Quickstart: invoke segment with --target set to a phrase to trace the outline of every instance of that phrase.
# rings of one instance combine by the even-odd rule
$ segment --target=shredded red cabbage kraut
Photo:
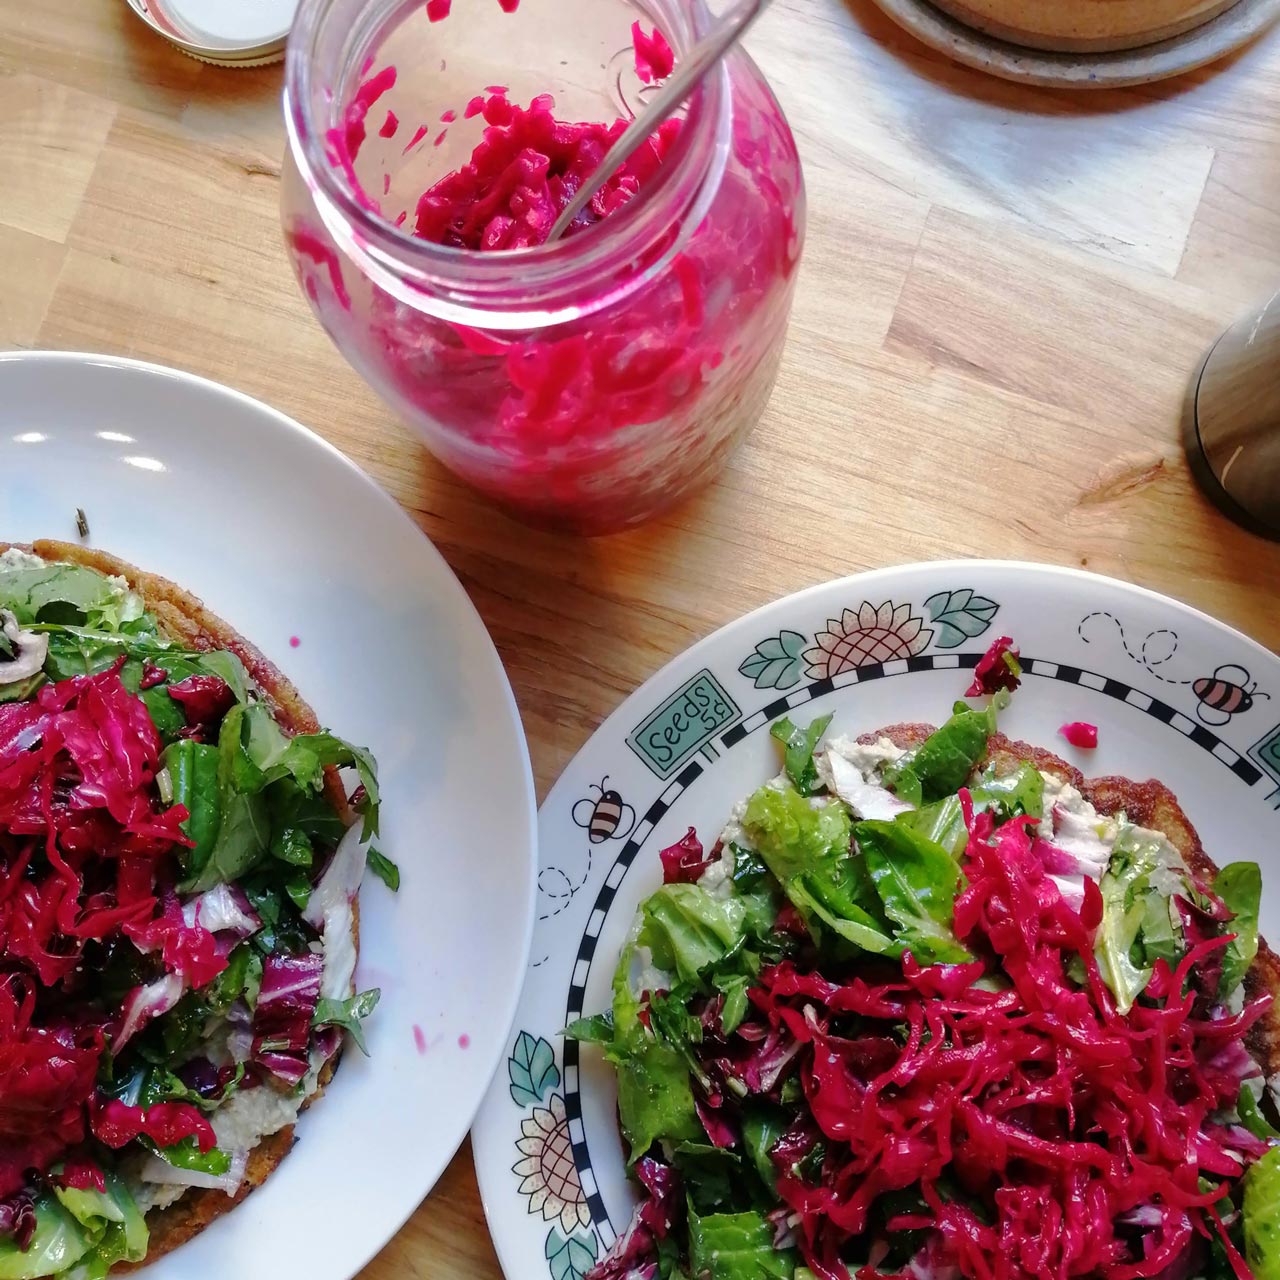
[[[750,999],[767,1029],[805,1047],[795,1060],[809,1111],[774,1152],[780,1196],[796,1216],[797,1242],[809,1266],[821,1276],[842,1276],[841,1256],[850,1241],[869,1232],[877,1197],[918,1185],[924,1204],[897,1227],[937,1231],[936,1260],[974,1278],[1105,1275],[1115,1280],[1159,1276],[1215,1230],[1205,1211],[1220,1199],[1219,1181],[1238,1177],[1267,1146],[1243,1131],[1213,1124],[1210,1113],[1236,1105],[1241,1068],[1220,1070],[1220,1059],[1263,1014],[1272,997],[1260,994],[1233,1017],[1210,1022],[1185,986],[1195,970],[1228,944],[1220,937],[1194,947],[1175,972],[1159,961],[1144,1002],[1122,1018],[1097,971],[1092,942],[1103,910],[1097,885],[1087,879],[1084,907],[1072,911],[1043,870],[1026,819],[993,831],[989,814],[970,819],[966,888],[956,900],[956,935],[979,954],[995,958],[1012,985],[999,991],[973,985],[989,971],[988,962],[921,968],[908,953],[898,970],[836,984],[787,962],[765,972]],[[796,1169],[820,1142],[826,1148],[817,1168],[804,1177]],[[1070,963],[1083,964],[1089,982],[1083,991],[1065,977]],[[858,1275],[881,1274],[869,1264]]]

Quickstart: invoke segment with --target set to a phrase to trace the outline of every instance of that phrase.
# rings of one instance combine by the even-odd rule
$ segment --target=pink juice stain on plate
[[[300,636],[294,635],[289,638],[289,643],[292,648],[298,648],[301,643]]]
[[[469,1048],[471,1043],[471,1038],[467,1033],[463,1033],[458,1038],[458,1045],[461,1049],[465,1050]]]
[[[425,1055],[428,1050],[428,1043],[424,1032],[420,1025],[415,1023],[412,1028],[413,1032],[414,1040],[417,1051],[420,1055]]]

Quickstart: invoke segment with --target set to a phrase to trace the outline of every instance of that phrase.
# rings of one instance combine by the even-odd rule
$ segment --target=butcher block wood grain
[[[1087,567],[1175,595],[1280,648],[1280,548],[1232,527],[1194,489],[1177,438],[1185,385],[1205,347],[1252,303],[1280,285],[1280,32],[1181,81],[1082,96],[989,80],[920,46],[864,0],[777,0],[749,41],[787,110],[805,159],[810,202],[807,247],[780,385],[760,427],[717,485],[647,529],[590,544],[523,530],[438,467],[331,347],[293,282],[276,221],[282,149],[279,67],[237,72],[201,65],[166,47],[118,0],[0,0],[0,345],[105,351],[173,364],[257,395],[331,439],[400,501],[456,569],[492,631],[516,687],[542,792],[615,704],[678,651],[746,610],[810,584],[870,567],[952,555],[1010,557]],[[370,1280],[417,1277],[494,1280],[498,1274],[466,1148],[428,1201],[366,1272]]]

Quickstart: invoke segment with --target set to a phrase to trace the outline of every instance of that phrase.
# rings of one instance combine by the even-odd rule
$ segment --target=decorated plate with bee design
[[[800,725],[831,712],[831,733],[855,736],[900,722],[941,722],[969,685],[981,656],[1002,636],[1011,637],[1021,654],[1022,686],[1000,719],[1003,732],[1060,754],[1087,774],[1161,779],[1178,796],[1212,857],[1261,859],[1280,840],[1280,657],[1184,604],[1118,581],[1060,568],[963,560],[880,570],[814,588],[760,609],[694,645],[634,693],[590,739],[541,807],[537,921],[529,968],[508,1050],[472,1134],[486,1214],[508,1280],[583,1280],[626,1228],[634,1200],[617,1125],[615,1077],[595,1046],[566,1041],[561,1032],[572,1020],[608,1009],[612,974],[638,905],[663,882],[659,852],[694,828],[707,847],[714,844],[734,804],[780,770],[778,748],[767,729],[784,715]],[[1070,721],[1098,726],[1096,749],[1072,747],[1060,731]],[[1263,897],[1262,933],[1280,934],[1280,893]]]

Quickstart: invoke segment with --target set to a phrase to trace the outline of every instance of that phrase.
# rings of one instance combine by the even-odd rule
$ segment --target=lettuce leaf
[[[1249,1168],[1244,1179],[1243,1208],[1244,1255],[1256,1280],[1280,1280],[1280,1147],[1273,1147],[1257,1162]]]
[[[691,1202],[688,1208],[689,1254],[691,1273],[702,1280],[792,1280],[796,1265],[795,1250],[775,1250],[773,1246],[774,1230],[762,1212],[752,1210],[740,1213],[723,1213],[699,1216]]]
[[[750,796],[742,824],[769,871],[774,875],[820,945],[828,932],[860,949],[883,954],[900,955],[880,914],[880,903],[863,861],[851,852],[852,823],[847,810],[838,802],[815,807],[793,790],[765,786]]]
[[[1258,946],[1258,922],[1261,894],[1261,876],[1258,864],[1251,862],[1236,862],[1224,867],[1213,882],[1213,891],[1220,898],[1234,917],[1224,930],[1236,935],[1225,951],[1219,993],[1220,998],[1225,999],[1239,986],[1257,954]]]
[[[613,980],[613,1012],[614,1038],[605,1055],[617,1068],[619,1123],[628,1145],[631,1166],[659,1139],[674,1142],[705,1140],[705,1133],[696,1113],[687,1063],[679,1051],[648,1033],[639,1020],[639,1001],[631,989],[630,973],[635,947],[629,944],[624,950]]]
[[[0,1280],[32,1280],[36,1277],[65,1276],[67,1280],[101,1280],[117,1262],[138,1262],[145,1257],[150,1233],[124,1182],[111,1172],[106,1174],[106,1191],[62,1189],[44,1193],[36,1202],[37,1230],[28,1250],[23,1252],[10,1240],[0,1240]]]
[[[113,579],[82,565],[49,563],[37,566],[10,568],[0,571],[0,607],[13,612],[20,624],[48,623],[82,625],[94,629],[118,631],[123,624],[139,618],[143,615],[142,599],[121,579]]]
[[[745,908],[737,898],[718,899],[695,884],[675,883],[665,885],[646,900],[642,909],[643,923],[637,941],[649,948],[658,967],[678,974],[681,979],[692,980],[723,959],[743,942]]]
[[[36,1277],[58,1275],[67,1271],[87,1253],[91,1247],[88,1234],[74,1215],[51,1192],[38,1197],[35,1205],[37,1220],[36,1232],[27,1250],[23,1252],[12,1239],[0,1239],[0,1280],[32,1280]]]
[[[895,821],[862,821],[855,827],[854,834],[888,919],[896,926],[896,941],[923,963],[960,963],[973,958],[957,940],[952,929],[954,902],[960,876],[960,866],[947,851],[916,831]]]
[[[1167,899],[1150,885],[1151,875],[1159,865],[1150,847],[1118,842],[1100,884],[1104,912],[1095,941],[1095,954],[1101,976],[1113,993],[1120,1013],[1127,1013],[1146,986],[1152,972],[1138,943],[1141,931],[1149,911],[1167,910]]]
[[[912,753],[884,770],[884,782],[902,798],[918,806],[936,801],[955,794],[966,784],[973,770],[986,751],[989,739],[995,731],[997,710],[1008,702],[997,696],[986,709],[976,710],[957,702],[953,715]]]

